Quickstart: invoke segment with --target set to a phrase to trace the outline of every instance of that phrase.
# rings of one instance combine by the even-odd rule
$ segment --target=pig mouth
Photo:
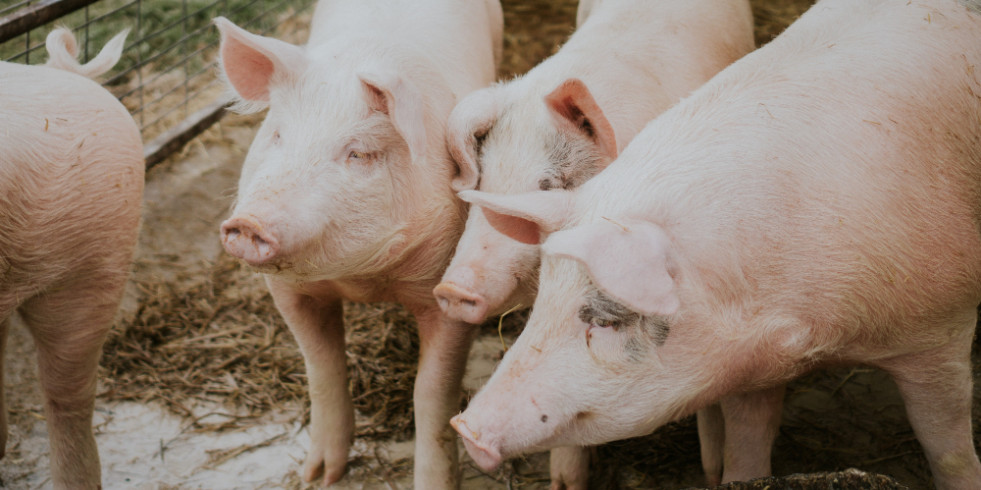
[[[476,464],[486,471],[493,471],[500,465],[503,460],[502,454],[494,442],[487,440],[481,441],[481,436],[480,432],[472,430],[459,414],[451,419],[451,426],[459,433],[462,438],[467,451]]]
[[[252,264],[245,260],[239,258],[239,262],[247,266],[253,271],[265,274],[272,274],[277,275],[281,274],[289,268],[279,263],[274,263]]]

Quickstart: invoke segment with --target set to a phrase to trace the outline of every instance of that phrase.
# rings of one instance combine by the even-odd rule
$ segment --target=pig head
[[[434,116],[453,100],[430,100],[399,72],[373,64],[369,59],[318,61],[317,53],[278,40],[249,33],[221,18],[215,20],[222,34],[221,55],[225,76],[235,93],[240,111],[269,108],[243,166],[237,199],[231,217],[221,225],[221,239],[226,250],[258,270],[304,281],[321,280],[376,273],[414,244],[411,237],[434,236],[420,231],[454,225],[450,223],[426,223],[412,218],[421,209],[431,209],[435,216],[459,214],[452,198],[439,185],[449,180],[451,169],[442,146],[443,121]],[[356,63],[356,69],[334,69],[336,63]]]
[[[519,453],[568,444],[594,444],[643,434],[691,410],[691,399],[681,387],[698,382],[695,370],[676,369],[663,360],[675,350],[683,351],[685,334],[670,331],[680,305],[674,276],[677,272],[668,236],[654,223],[622,220],[603,220],[551,233],[542,245],[542,285],[535,304],[548,306],[534,308],[525,330],[506,355],[485,388],[471,402],[468,410],[451,421],[477,463],[487,470],[495,467],[505,458]],[[479,204],[498,230],[517,240],[537,242],[540,236],[569,224],[575,206],[572,192],[539,192],[507,197],[465,191],[460,197]],[[675,383],[653,383],[651,378],[673,378]]]
[[[458,191],[480,188],[485,191],[509,194],[535,190],[568,189],[579,185],[600,171],[617,156],[617,144],[613,128],[583,82],[571,77],[546,94],[518,86],[501,86],[482,89],[465,98],[452,112],[449,121],[448,146],[459,168],[452,185]],[[450,317],[471,323],[482,323],[489,315],[498,314],[509,308],[530,305],[534,297],[539,254],[538,246],[531,242],[518,243],[509,239],[494,228],[475,205],[467,218],[466,229],[457,246],[453,259],[434,293],[442,308]]]

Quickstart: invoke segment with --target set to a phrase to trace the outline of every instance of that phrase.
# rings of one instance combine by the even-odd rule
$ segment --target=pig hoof
[[[330,485],[340,480],[346,472],[346,460],[339,463],[331,463],[322,457],[317,457],[309,456],[303,466],[302,473],[302,479],[306,482],[311,482],[323,476],[324,485]]]
[[[565,481],[559,480],[552,480],[550,486],[550,490],[587,490],[587,486],[583,484],[566,483]]]

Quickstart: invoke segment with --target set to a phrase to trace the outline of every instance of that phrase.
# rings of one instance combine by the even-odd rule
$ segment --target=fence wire
[[[130,31],[121,61],[103,78],[103,83],[130,111],[142,131],[148,167],[158,163],[219,119],[223,113],[221,96],[224,90],[218,80],[216,67],[218,34],[210,19],[223,15],[249,31],[265,34],[297,31],[298,16],[311,10],[314,0],[0,0],[0,60],[26,64],[43,64],[47,59],[44,42],[47,35],[55,26],[62,25],[73,29],[80,46],[80,60],[84,63],[96,55],[113,35],[129,27]]]

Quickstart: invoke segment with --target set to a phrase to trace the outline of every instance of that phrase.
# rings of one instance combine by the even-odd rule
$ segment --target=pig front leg
[[[301,470],[303,480],[309,482],[323,475],[324,485],[329,485],[339,480],[344,474],[354,430],[354,410],[348,386],[343,319],[343,307],[340,298],[332,294],[317,294],[323,291],[303,291],[304,285],[296,285],[267,276],[267,284],[275,303],[295,338],[303,356],[308,379],[308,388],[311,401],[311,416],[310,429],[311,445]]]
[[[590,458],[588,447],[568,446],[552,449],[550,453],[550,475],[551,481],[550,490],[587,490]]]
[[[771,475],[771,451],[780,426],[785,385],[781,385],[769,389],[729,396],[721,400],[720,404],[724,422],[724,454],[722,482],[744,481]]]
[[[730,396],[697,412],[697,423],[703,469],[708,487],[735,481],[744,481],[771,475],[771,450],[781,422],[782,403],[785,385],[766,390]]]
[[[976,309],[972,308],[955,323],[937,326],[933,331],[950,336],[945,344],[930,350],[902,355],[879,364],[893,376],[904,401],[909,421],[926,454],[937,488],[941,490],[981,489],[981,464],[975,451],[972,436],[972,378],[970,354],[977,317]]]
[[[414,391],[415,422],[416,432],[414,476],[414,489],[454,489],[460,486],[457,451],[457,436],[449,424],[449,419],[459,411],[462,381],[468,355],[476,329],[471,325],[446,318],[436,305],[414,313],[419,327],[420,343],[420,359]]]
[[[121,287],[110,288],[103,284],[77,283],[63,286],[30,299],[20,307],[21,314],[34,339],[37,349],[39,376],[45,402],[45,412],[49,435],[53,487],[57,489],[101,489],[101,470],[97,447],[92,429],[97,369],[102,347],[118,306]]]

